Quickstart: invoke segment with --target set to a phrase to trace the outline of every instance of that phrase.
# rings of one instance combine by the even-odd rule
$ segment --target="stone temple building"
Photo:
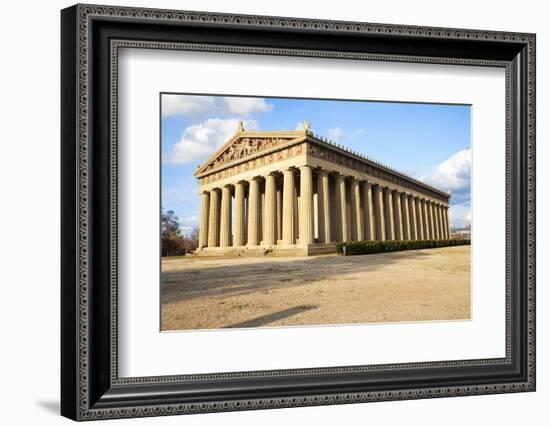
[[[305,121],[303,130],[289,131],[246,131],[241,121],[235,134],[194,173],[200,183],[201,204],[198,255],[309,255],[335,252],[336,243],[360,240],[393,240],[446,239],[450,237],[448,213],[450,194],[437,189],[389,167],[313,134]]]

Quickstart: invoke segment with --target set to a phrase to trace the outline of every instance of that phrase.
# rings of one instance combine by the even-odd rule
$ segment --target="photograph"
[[[340,325],[429,321],[471,321],[471,163],[471,105],[336,99],[321,99],[186,93],[160,93],[160,159],[161,163],[160,240],[160,331]]]

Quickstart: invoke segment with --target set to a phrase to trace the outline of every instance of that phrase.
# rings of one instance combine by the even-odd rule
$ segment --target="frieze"
[[[245,158],[252,155],[275,147],[289,142],[289,139],[281,138],[256,138],[244,137],[235,141],[228,147],[203,170],[207,171],[219,168],[225,164]]]
[[[308,144],[308,153],[318,158],[321,158],[332,162],[377,178],[383,179],[390,183],[423,193],[429,193],[432,197],[448,202],[446,198],[437,193],[403,178],[396,174],[370,165],[364,162],[338,152],[334,150],[317,145],[312,144]]]
[[[305,144],[300,144],[288,147],[287,147],[277,151],[269,153],[266,155],[255,158],[218,171],[210,174],[199,179],[201,185],[210,183],[251,170],[255,169],[302,154],[305,150]],[[283,141],[287,142],[289,141],[285,140]]]

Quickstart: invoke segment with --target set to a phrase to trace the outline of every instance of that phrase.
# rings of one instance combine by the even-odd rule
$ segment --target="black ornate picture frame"
[[[84,5],[77,5],[61,11],[62,97],[62,266],[61,299],[62,340],[61,413],[74,420],[84,420],[256,409],[530,391],[535,391],[535,34],[517,33],[239,15]],[[346,366],[328,366],[324,368],[171,376],[123,378],[118,377],[117,264],[117,56],[119,47],[189,50],[365,60],[504,67],[506,74],[506,184],[506,354],[505,358],[419,363]]]

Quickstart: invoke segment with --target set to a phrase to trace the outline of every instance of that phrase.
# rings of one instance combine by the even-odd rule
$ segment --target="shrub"
[[[359,241],[355,241],[337,244],[336,248],[338,253],[343,253],[344,245],[346,248],[346,255],[353,255],[368,254],[409,250],[443,247],[465,245],[470,245],[471,241],[468,239],[449,239],[447,240],[387,240],[383,241],[377,240]]]

